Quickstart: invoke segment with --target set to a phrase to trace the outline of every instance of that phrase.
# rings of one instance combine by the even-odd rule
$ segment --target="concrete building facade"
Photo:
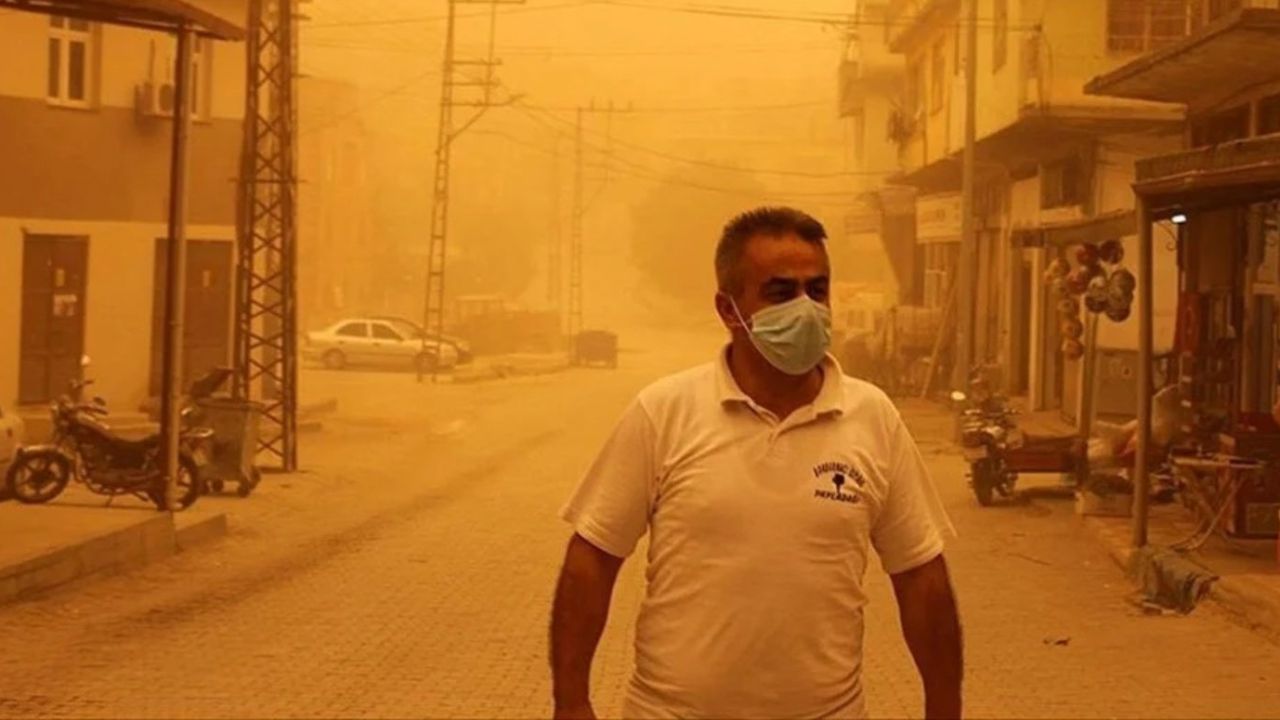
[[[1007,393],[1027,396],[1033,409],[1061,408],[1070,418],[1080,409],[1083,363],[1064,357],[1057,302],[1043,275],[1055,257],[1070,261],[1074,244],[1118,237],[1134,252],[1137,233],[1132,189],[1135,159],[1179,146],[1184,112],[1179,105],[1087,95],[1084,88],[1089,79],[1189,35],[1219,9],[1196,0],[1169,3],[1146,0],[1091,0],[1069,3],[1046,0],[976,0],[978,17],[976,145],[977,173],[975,208],[978,234],[973,333],[974,361],[1004,369],[1002,382]],[[925,248],[924,273],[947,288],[954,281],[960,231],[961,162],[964,142],[966,44],[961,0],[892,0],[886,10],[886,45],[905,59],[905,78],[889,123],[889,140],[899,151],[902,173],[889,181],[916,189],[918,243],[946,248]],[[1116,392],[1104,393],[1102,412],[1130,413],[1134,403],[1131,391],[1136,355],[1136,320],[1114,323],[1103,318],[1098,326],[1099,385],[1114,384]],[[1172,243],[1160,245],[1156,277],[1160,298],[1176,294],[1176,252]],[[1169,301],[1157,309],[1157,345],[1171,346],[1176,305]],[[946,291],[928,292],[936,299]]]
[[[0,13],[0,40],[13,62],[0,77],[0,143],[0,200],[0,404],[40,407],[59,394],[76,374],[81,355],[92,357],[96,391],[120,409],[134,409],[158,389],[164,243],[167,229],[174,39],[162,33],[40,14]],[[198,40],[192,70],[195,79],[190,147],[187,376],[229,361],[233,321],[236,196],[246,69],[243,44]],[[212,10],[243,25],[247,12],[243,2],[212,2]]]

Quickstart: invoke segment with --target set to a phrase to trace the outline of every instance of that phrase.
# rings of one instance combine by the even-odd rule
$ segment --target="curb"
[[[1280,643],[1280,594],[1246,577],[1220,576],[1211,586],[1208,597],[1216,605],[1247,627]],[[1132,579],[1132,560],[1134,553],[1126,533],[1116,531],[1097,518],[1084,517],[1084,523],[1104,546],[1108,554],[1126,576]]]
[[[219,513],[176,527],[172,514],[156,513],[146,519],[123,528],[88,538],[70,545],[27,558],[0,569],[0,604],[28,599],[67,586],[136,569],[223,536],[227,533],[227,519],[225,513]]]

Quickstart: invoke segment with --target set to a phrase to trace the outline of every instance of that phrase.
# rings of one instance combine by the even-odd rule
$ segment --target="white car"
[[[452,344],[422,339],[422,333],[415,325],[406,321],[388,318],[350,318],[336,323],[320,331],[307,333],[304,338],[303,357],[320,362],[330,369],[337,370],[352,366],[425,370],[454,368],[458,363],[458,352]]]
[[[17,414],[4,412],[4,408],[0,408],[0,498],[5,494],[4,480],[10,464],[23,441],[25,429],[23,420]]]

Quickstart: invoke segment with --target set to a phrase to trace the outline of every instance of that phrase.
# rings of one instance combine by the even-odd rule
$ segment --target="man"
[[[592,718],[588,678],[619,568],[648,530],[647,590],[636,628],[636,664],[623,713],[633,717],[790,718],[866,716],[862,685],[863,577],[872,547],[893,580],[906,640],[922,676],[928,718],[960,717],[962,655],[960,626],[943,553],[943,537],[952,532],[915,444],[887,396],[867,383],[845,377],[826,351],[830,340],[829,265],[822,224],[798,210],[765,207],[730,221],[716,250],[717,310],[733,339],[717,362],[662,380],[639,394],[561,515],[575,527],[558,585],[552,617],[551,650],[556,718]]]

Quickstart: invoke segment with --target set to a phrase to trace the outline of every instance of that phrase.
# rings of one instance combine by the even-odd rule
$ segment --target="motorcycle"
[[[1020,474],[1032,473],[1077,474],[1086,464],[1087,452],[1085,444],[1076,437],[1029,437],[1018,428],[1015,411],[1000,395],[984,392],[979,383],[970,382],[974,397],[960,391],[952,392],[951,400],[961,407],[960,442],[963,454],[970,467],[970,483],[979,504],[985,507],[994,504],[996,496],[1007,498],[1013,495]]]
[[[157,433],[140,440],[126,439],[115,434],[103,420],[109,413],[102,397],[83,402],[83,391],[92,384],[91,380],[72,381],[70,394],[62,396],[50,406],[54,430],[52,443],[20,449],[7,474],[6,481],[11,497],[25,504],[47,503],[60,495],[73,478],[92,492],[110,497],[132,495],[152,502],[161,510],[167,510],[167,476],[164,466],[164,449],[161,435]],[[195,502],[202,489],[199,469],[207,456],[207,447],[213,435],[212,429],[193,426],[194,408],[188,407],[182,411],[183,422],[180,434],[180,452],[177,482],[177,508],[185,509]]]

